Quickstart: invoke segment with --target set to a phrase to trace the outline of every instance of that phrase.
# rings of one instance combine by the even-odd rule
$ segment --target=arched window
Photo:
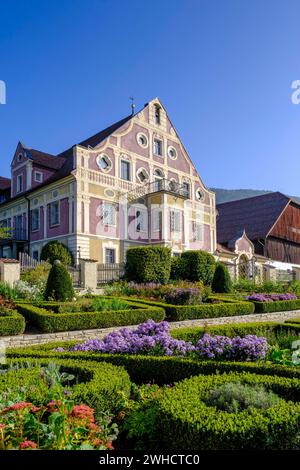
[[[163,171],[159,169],[155,169],[153,174],[154,176],[154,190],[156,191],[160,191],[162,188],[164,175]]]
[[[154,120],[155,124],[159,124],[158,125],[161,123],[161,109],[159,105],[155,105],[154,108]]]

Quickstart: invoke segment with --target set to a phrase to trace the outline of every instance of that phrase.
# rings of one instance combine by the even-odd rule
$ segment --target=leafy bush
[[[226,411],[230,413],[234,413],[252,408],[263,409],[267,409],[281,402],[280,397],[270,390],[268,390],[262,385],[255,384],[253,385],[244,384],[239,381],[235,382],[230,382],[216,387],[210,390],[204,400],[205,404],[209,406],[215,407],[220,410]]]
[[[217,263],[216,266],[212,283],[212,290],[217,293],[230,293],[232,290],[232,283],[229,271],[227,267],[222,263]]]
[[[189,250],[182,253],[180,257],[180,278],[191,281],[202,281],[206,285],[211,285],[213,279],[215,268],[215,260],[213,256],[209,253],[204,251],[198,250]]]
[[[299,380],[270,376],[262,376],[246,373],[241,374],[231,373],[218,376],[200,376],[185,380],[171,389],[164,392],[159,404],[159,431],[162,449],[175,450],[194,450],[255,449],[293,449],[298,442],[298,431],[300,423],[300,404],[288,401],[292,395],[295,401],[299,400],[300,387]],[[238,382],[252,386],[259,385],[278,394],[282,399],[266,409],[247,408],[241,412],[231,412],[221,411],[212,406],[207,406],[205,400],[211,389],[233,382]]]
[[[296,310],[300,309],[300,299],[295,299],[297,300],[284,300],[265,302],[255,302],[257,301],[252,302],[250,302],[254,304],[256,313],[267,313],[278,312],[283,311]]]
[[[202,303],[202,296],[200,290],[196,288],[188,288],[190,289],[184,288],[176,288],[173,290],[165,296],[165,301],[168,303],[176,305],[198,305]]]
[[[50,270],[46,286],[44,295],[45,299],[50,300],[65,301],[73,299],[75,295],[72,280],[65,266],[58,261],[56,261]]]
[[[20,299],[34,301],[39,301],[43,300],[44,296],[45,284],[42,280],[39,284],[31,284],[26,281],[20,280],[15,283],[14,287],[16,299]]]
[[[55,261],[58,260],[65,265],[70,265],[74,263],[74,261],[72,253],[67,246],[60,242],[56,241],[51,241],[46,244],[42,249],[41,254],[41,260],[49,262],[50,264],[54,264]]]
[[[0,294],[1,298],[9,300],[15,300],[17,297],[16,291],[14,287],[13,287],[9,284],[8,283],[0,282]]]
[[[241,278],[233,284],[233,289],[240,292],[261,293],[285,293],[287,290],[287,285],[281,282],[270,281],[266,281],[259,283],[255,283],[252,279]]]
[[[167,319],[173,321],[177,321],[189,319],[198,319],[222,317],[246,315],[254,313],[254,304],[246,301],[235,301],[228,299],[226,302],[201,304],[199,305],[188,305],[184,306],[167,304],[166,303],[149,300],[139,301],[149,305],[160,307],[165,310]]]
[[[166,284],[170,278],[171,264],[171,252],[170,248],[158,246],[149,246],[145,247],[137,247],[129,248],[126,255],[125,276],[127,280],[144,283],[150,282]]]
[[[21,274],[21,280],[24,281],[33,286],[38,285],[38,287],[41,283],[45,284],[48,278],[49,272],[51,268],[50,264],[45,262],[45,263],[40,264],[36,267],[33,269],[29,269]]]
[[[18,304],[18,310],[24,316],[28,322],[37,327],[42,331],[50,333],[58,331],[63,331],[87,329],[101,328],[139,324],[149,319],[160,321],[165,318],[165,313],[163,309],[156,307],[131,302],[132,309],[113,311],[91,312],[87,312],[55,313],[44,308],[25,304]]]
[[[8,336],[22,334],[25,330],[25,320],[23,316],[19,314],[16,310],[7,310],[4,312],[3,310],[0,314],[0,336]]]
[[[181,256],[173,256],[171,259],[171,269],[170,278],[173,280],[177,280],[181,279],[182,272],[181,263]]]

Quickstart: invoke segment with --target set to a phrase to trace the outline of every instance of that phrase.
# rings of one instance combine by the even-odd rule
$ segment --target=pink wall
[[[22,194],[25,190],[26,192],[27,179],[26,170],[26,166],[24,166],[12,172],[13,186],[12,197],[17,196],[15,195],[20,194],[22,193],[17,193],[17,177],[20,175],[24,176],[23,177],[23,187]]]
[[[141,132],[147,136],[149,143],[149,134],[147,129],[140,126],[136,124],[134,124],[132,130],[126,135],[121,137],[121,144],[122,148],[127,149],[136,153],[144,157],[149,157],[149,144],[147,148],[145,148],[140,146],[137,141],[137,135],[140,131]]]
[[[90,154],[89,156],[88,167],[93,170],[98,171],[106,175],[116,176],[115,175],[115,167],[116,161],[113,149],[108,147],[102,152],[108,155],[112,162],[112,167],[110,171],[102,172],[99,167],[97,163],[97,157],[102,153],[99,149],[99,153],[98,155],[94,154]]]
[[[47,238],[49,238],[68,234],[69,232],[69,205],[68,198],[65,198],[60,200],[60,223],[58,226],[52,227],[49,226],[50,216],[49,212],[49,208],[50,204],[47,205]]]
[[[252,248],[252,244],[245,238],[241,238],[243,239],[238,240],[236,244],[236,251],[244,251],[249,252]]]
[[[108,226],[103,224],[102,209],[103,200],[96,198],[92,197],[90,201],[90,234],[103,235],[110,237],[119,237],[119,220],[118,205],[115,206],[117,211],[116,216],[116,226]]]
[[[32,188],[36,188],[35,187],[40,185],[41,183],[35,181],[35,171],[37,171],[43,174],[43,183],[47,181],[49,178],[55,174],[55,171],[34,165],[33,165],[31,182]]]
[[[210,232],[211,234],[210,226],[205,224],[204,223],[203,236],[203,242],[197,242],[191,239],[190,242],[190,249],[199,249],[209,251],[211,251],[211,239]],[[190,222],[190,226],[189,228],[191,234],[192,232],[193,227],[192,226],[192,222]]]
[[[178,170],[185,172],[189,174],[191,164],[187,161],[182,152],[181,148],[176,142],[169,140],[167,142],[167,147],[171,146],[175,148],[177,153],[177,158],[174,160],[167,156],[168,160],[168,166],[169,166],[171,170],[172,168]]]
[[[40,226],[39,230],[33,232],[31,227],[31,233],[30,237],[31,241],[35,241],[40,240],[44,238],[44,211],[43,207],[41,207],[39,208],[40,212]]]

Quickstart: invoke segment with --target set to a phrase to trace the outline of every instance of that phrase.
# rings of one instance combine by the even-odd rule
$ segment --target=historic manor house
[[[38,260],[43,246],[50,240],[59,240],[70,248],[77,263],[80,258],[97,260],[101,264],[121,263],[125,260],[128,247],[137,245],[158,244],[171,247],[174,257],[186,249],[202,249],[210,252],[233,268],[233,274],[238,275],[239,268],[251,275],[259,273],[268,276],[268,259],[261,254],[255,256],[255,247],[241,226],[225,245],[217,244],[215,194],[206,187],[197,172],[162,104],[157,98],[145,105],[141,111],[128,116],[89,138],[54,156],[19,143],[11,164],[11,179],[0,177],[0,225],[9,228],[10,238],[0,241],[0,257],[17,258],[23,251]]]

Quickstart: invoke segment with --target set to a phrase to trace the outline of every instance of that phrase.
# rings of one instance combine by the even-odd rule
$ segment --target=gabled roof
[[[251,241],[266,237],[273,226],[276,222],[288,203],[292,201],[290,198],[279,192],[274,192],[267,194],[245,199],[230,202],[217,205],[218,216],[217,217],[217,239],[219,244],[227,243],[235,238],[244,230]]]
[[[54,170],[58,170],[61,169],[64,164],[66,160],[66,159],[61,157],[52,155],[35,149],[29,148],[24,148],[26,154],[29,159],[34,161],[37,164]]]
[[[0,191],[4,191],[10,189],[11,185],[11,179],[3,177],[0,176]]]
[[[91,147],[93,148],[97,146],[114,132],[130,120],[133,116],[132,114],[113,124],[101,131],[86,139],[76,144],[85,147]],[[67,157],[73,153],[73,147],[71,147],[57,156],[62,157]]]

